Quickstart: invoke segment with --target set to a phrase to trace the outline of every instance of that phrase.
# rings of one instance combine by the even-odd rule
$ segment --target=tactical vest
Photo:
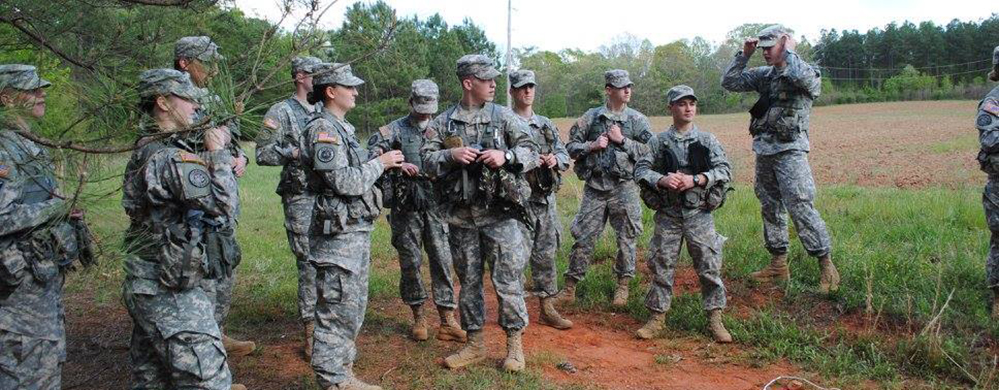
[[[524,174],[531,188],[533,197],[545,197],[557,191],[561,184],[561,173],[557,167],[544,167],[540,166]],[[542,121],[541,127],[538,130],[540,134],[535,139],[539,145],[539,154],[543,155],[548,154],[553,154],[555,142],[559,135],[549,121]]]
[[[452,171],[441,180],[437,188],[441,193],[441,199],[451,207],[458,205],[475,205],[509,210],[514,207],[526,208],[527,201],[530,196],[530,188],[521,173],[514,173],[502,168],[492,170],[481,163],[474,163]],[[490,110],[491,120],[484,128],[478,129],[481,124],[475,126],[478,131],[474,134],[468,134],[465,123],[448,119],[458,108],[456,104],[441,114],[444,118],[448,118],[447,125],[442,134],[445,149],[466,146],[479,150],[493,149],[506,151],[509,147],[499,129],[502,119],[501,112],[494,103],[486,103],[482,110]]]
[[[344,231],[348,226],[363,223],[370,223],[376,219],[380,213],[381,205],[381,195],[375,186],[360,196],[349,196],[336,193],[326,185],[324,180],[316,170],[333,161],[335,152],[332,144],[310,140],[316,143],[312,146],[317,157],[312,163],[313,167],[309,174],[308,188],[312,192],[317,194],[316,205],[316,216],[313,220],[313,231],[328,235]],[[336,119],[323,114],[315,117],[310,123],[319,120],[326,120],[332,124],[333,136],[346,143],[348,164],[352,167],[359,167],[369,160],[368,154],[353,134],[348,133]],[[330,158],[324,162],[326,153]]]
[[[633,180],[634,162],[630,160],[628,153],[619,145],[609,142],[607,148],[594,153],[587,153],[583,161],[576,163],[573,167],[574,172],[584,181],[588,180],[592,177],[604,175],[619,181],[628,181]],[[602,115],[597,114],[593,116],[584,139],[589,142],[595,141],[602,135],[606,134],[615,122],[620,126],[623,137],[634,140],[638,140],[634,128],[634,117],[630,115],[627,121],[614,121]]]
[[[392,122],[387,126],[392,136],[390,149],[402,151],[406,162],[417,166],[421,173],[418,177],[408,177],[399,170],[388,171],[383,178],[383,185],[390,187],[382,197],[387,206],[392,208],[394,212],[409,211],[425,211],[435,208],[437,204],[435,200],[434,187],[428,178],[423,175],[423,163],[420,151],[425,142],[424,135],[415,127],[410,125],[408,116]],[[392,204],[388,204],[390,198]]]
[[[307,176],[305,172],[297,161],[284,165],[282,170],[276,193],[283,196],[290,195],[299,195],[304,193],[307,187]],[[285,102],[291,109],[293,113],[292,118],[299,129],[298,140],[288,134],[285,141],[291,143],[297,147],[300,147],[301,138],[306,136],[305,129],[308,124],[317,114],[307,112],[301,105],[299,101],[293,97],[289,97]]]
[[[805,93],[788,81],[772,76],[764,82],[764,89],[761,93],[761,101],[765,101],[765,107],[758,108],[754,106],[754,110],[758,110],[763,114],[758,116],[754,113],[750,128],[751,135],[755,136],[762,133],[771,133],[779,142],[791,142],[797,139],[803,129],[801,125],[804,116],[808,115],[809,99]],[[770,72],[777,72],[774,68]],[[766,99],[762,99],[765,95]]]
[[[676,207],[692,209],[703,209],[709,211],[722,207],[729,191],[733,191],[727,181],[716,182],[709,188],[695,187],[680,193],[659,188],[657,183],[647,184],[643,182],[640,188],[640,196],[649,208],[655,210],[661,210]],[[688,145],[687,155],[688,167],[681,169],[677,157],[665,142],[657,138],[652,142],[664,142],[661,146],[663,154],[662,158],[653,161],[652,170],[663,175],[676,172],[692,175],[702,174],[711,170],[710,155],[710,149],[697,141]]]

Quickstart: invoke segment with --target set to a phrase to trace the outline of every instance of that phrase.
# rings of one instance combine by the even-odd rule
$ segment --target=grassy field
[[[816,204],[829,226],[834,241],[833,255],[844,281],[840,292],[828,297],[817,295],[818,264],[806,255],[792,232],[792,281],[778,286],[757,286],[747,276],[769,260],[763,245],[759,207],[752,190],[752,158],[745,129],[746,115],[704,116],[701,125],[719,135],[733,159],[738,181],[727,205],[716,213],[717,228],[726,238],[724,275],[731,299],[727,323],[737,341],[734,347],[714,346],[707,335],[696,282],[685,254],[678,272],[678,296],[669,317],[670,329],[662,340],[634,346],[649,353],[639,372],[618,371],[629,379],[626,386],[605,372],[618,372],[612,355],[605,367],[595,366],[570,375],[553,367],[574,356],[572,348],[556,343],[532,343],[528,332],[528,371],[521,375],[503,374],[489,365],[456,372],[442,370],[437,360],[458,347],[435,342],[417,344],[404,340],[409,316],[398,298],[398,269],[385,220],[380,220],[372,238],[371,302],[361,343],[362,356],[357,369],[362,376],[392,388],[747,388],[694,380],[700,370],[734,376],[743,371],[761,375],[777,372],[807,377],[826,386],[846,388],[999,388],[999,378],[995,378],[999,326],[988,317],[988,292],[984,287],[984,262],[989,238],[979,197],[985,176],[976,172],[972,101],[854,105],[817,108],[813,116],[813,163],[820,189]],[[229,330],[261,341],[263,351],[232,363],[237,379],[260,388],[316,388],[306,365],[297,360],[296,268],[286,242],[279,197],[274,194],[279,168],[253,166],[241,181],[243,208],[239,237],[244,253]],[[122,347],[127,344],[128,321],[118,300],[123,274],[115,250],[126,221],[119,205],[119,194],[89,204],[89,217],[106,253],[99,268],[71,275],[66,289],[70,347],[66,383],[81,382],[77,388],[100,388],[128,380]],[[611,267],[616,247],[607,232],[595,250],[598,262],[579,286],[580,301],[566,310],[579,326],[593,325],[586,337],[624,338],[649,315],[643,304],[647,284],[643,253],[652,231],[652,213],[646,209],[639,259],[640,275],[633,282],[634,292],[625,311],[614,311],[609,304],[614,282]],[[581,183],[570,174],[559,195],[559,209],[566,234],[557,262],[563,271],[572,241],[567,232],[581,196]],[[88,192],[112,191],[119,183],[109,180],[91,187]],[[120,366],[100,373],[94,366],[103,360]],[[489,344],[496,355],[502,346],[494,336]],[[670,378],[688,380],[691,385],[663,383]],[[653,118],[658,132],[669,118]],[[582,337],[575,330],[550,337]],[[121,166],[112,162],[102,167],[110,173]],[[751,380],[752,388],[761,388],[767,381]],[[572,120],[559,120],[564,132]],[[112,330],[93,329],[103,323]]]

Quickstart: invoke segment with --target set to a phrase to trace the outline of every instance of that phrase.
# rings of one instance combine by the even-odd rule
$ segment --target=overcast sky
[[[993,0],[885,0],[879,1],[839,0],[819,2],[773,0],[728,2],[692,1],[608,0],[603,1],[567,0],[513,0],[513,47],[533,47],[555,51],[565,48],[576,48],[591,51],[627,33],[649,40],[656,46],[680,39],[700,36],[714,43],[720,43],[728,31],[743,23],[781,23],[814,42],[822,29],[854,29],[865,31],[873,27],[882,27],[893,21],[933,21],[942,26],[953,19],[977,21],[988,17],[999,8]],[[470,18],[500,47],[506,48],[507,0],[387,0],[400,17],[416,15],[422,19],[439,12],[449,24],[460,24],[464,18]],[[276,0],[236,0],[236,6],[252,15],[272,19],[279,13]],[[342,25],[344,9],[358,0],[339,0],[326,15],[323,22],[328,29]]]

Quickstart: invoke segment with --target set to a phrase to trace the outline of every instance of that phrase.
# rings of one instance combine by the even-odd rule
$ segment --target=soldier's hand
[[[608,146],[608,139],[606,135],[601,135],[595,140],[590,143],[590,151],[595,152],[604,149]]]
[[[244,157],[237,157],[235,160],[235,164],[233,170],[237,178],[242,177],[246,171],[246,167],[248,162],[247,157],[243,156]]]
[[[542,166],[543,165],[550,168],[556,166],[558,161],[556,157],[552,154],[548,154],[540,156],[543,160]]]
[[[419,168],[415,165],[411,163],[407,163],[405,162],[401,164],[401,169],[404,174],[411,177],[416,176],[419,174]]]
[[[658,187],[665,189],[673,189],[671,180],[671,176],[662,176],[656,183]]]
[[[453,160],[458,162],[463,165],[468,165],[475,161],[479,154],[477,150],[467,147],[459,147],[450,149]]]
[[[300,156],[300,149],[298,148],[293,148],[292,153],[292,158],[297,160]]]
[[[607,134],[608,139],[616,144],[621,144],[625,140],[620,127],[618,124],[613,124],[610,128]]]
[[[204,141],[206,149],[210,151],[216,151],[224,149],[227,146],[231,139],[231,135],[229,132],[227,127],[223,126],[221,127],[217,127],[206,130],[204,134]]]
[[[80,209],[72,209],[68,215],[69,218],[75,220],[82,220],[84,217],[84,211]]]
[[[755,52],[759,39],[757,38],[749,38],[744,41],[743,52],[744,56],[749,57]]]
[[[677,187],[677,191],[685,191],[694,187],[693,180],[693,175],[680,174],[682,175],[678,175],[680,181]]]
[[[378,156],[378,160],[384,165],[386,169],[397,168],[401,167],[404,161],[404,157],[401,151],[395,150],[384,153]]]
[[[505,154],[503,151],[490,149],[488,150],[482,151],[477,160],[478,161],[483,163],[490,168],[498,168],[503,166],[506,162]]]

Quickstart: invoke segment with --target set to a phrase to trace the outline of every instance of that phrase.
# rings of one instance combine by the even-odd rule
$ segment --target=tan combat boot
[[[819,258],[820,272],[819,293],[826,294],[837,291],[839,287],[840,279],[838,272],[829,255],[828,254]]]
[[[364,382],[352,375],[350,375],[347,380],[333,385],[327,390],[382,390],[382,387],[368,384]]]
[[[429,337],[428,328],[423,314],[422,305],[412,305],[411,307],[413,318],[413,324],[411,330],[411,337],[417,341],[426,341]]]
[[[545,298],[540,298],[540,302],[541,314],[539,322],[540,324],[547,325],[560,330],[570,329],[573,325],[573,324],[570,320],[566,319],[559,314],[554,307],[554,297],[549,297]]]
[[[993,320],[999,320],[999,287],[995,287],[991,289],[993,293],[992,306],[991,304],[992,311],[991,316]]]
[[[448,308],[438,307],[441,324],[436,337],[439,340],[446,341],[467,342],[467,334],[461,327],[454,314],[454,310]]]
[[[790,275],[786,254],[776,254],[772,256],[771,263],[764,269],[751,273],[751,278],[761,283],[771,282],[777,280],[789,281]]]
[[[445,364],[448,369],[458,369],[481,361],[485,359],[487,355],[483,332],[479,330],[477,331],[469,331],[467,335],[468,340],[465,346],[456,353],[445,358]]]
[[[304,324],[305,346],[304,350],[307,360],[311,362],[311,360],[313,353],[313,345],[315,324],[314,321],[305,321]]]
[[[645,325],[636,331],[636,338],[647,340],[655,337],[665,328],[666,313],[656,313],[654,312],[652,316]]]
[[[222,338],[223,345],[229,357],[236,356],[246,356],[253,352],[256,348],[255,342],[249,341],[244,341],[231,338],[223,333]]]
[[[617,284],[612,303],[613,306],[618,307],[622,307],[626,305],[628,300],[629,290],[629,284],[630,278],[624,277],[626,278],[619,278]]]
[[[522,346],[522,330],[512,330],[507,332],[507,356],[504,361],[503,365],[503,369],[510,372],[519,372],[524,370],[525,366],[525,359]]]
[[[247,390],[246,386],[245,386],[241,384],[232,384],[230,389],[233,390]]]
[[[722,309],[716,309],[708,311],[709,319],[709,328],[715,341],[719,343],[730,343],[733,341],[731,335],[724,326],[722,319]]]
[[[564,287],[555,297],[556,303],[563,304],[571,304],[575,303],[576,297],[576,281],[566,278]]]

